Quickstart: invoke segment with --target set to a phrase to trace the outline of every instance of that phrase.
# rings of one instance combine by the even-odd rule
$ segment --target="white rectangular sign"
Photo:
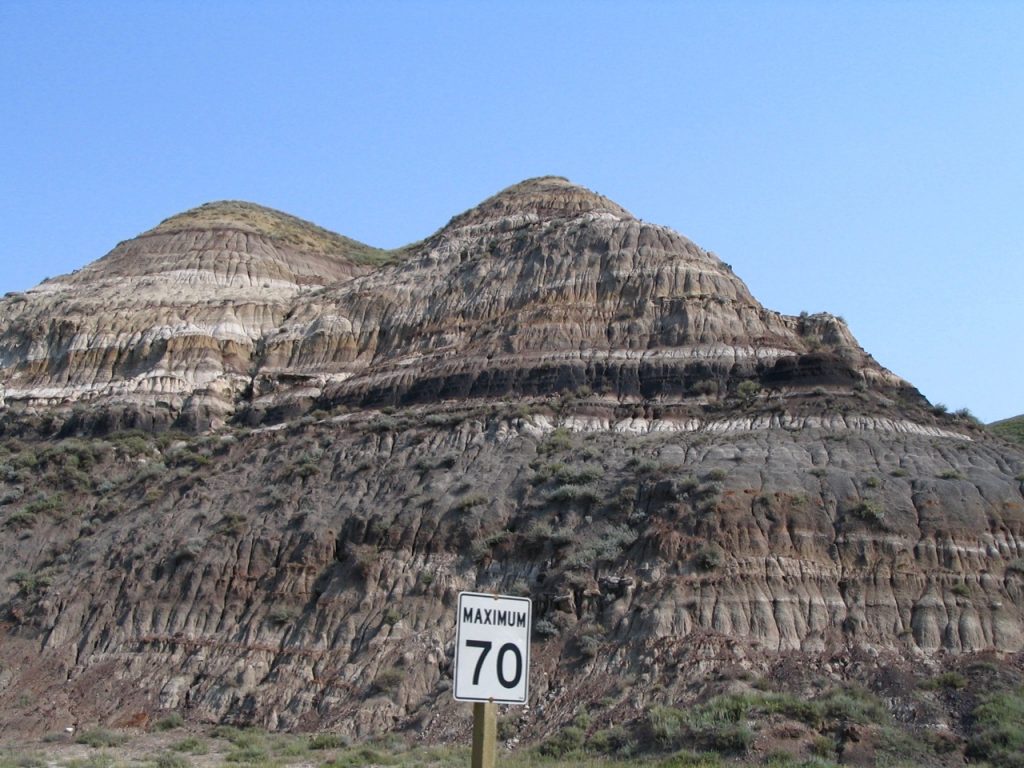
[[[532,601],[528,598],[468,592],[461,592],[458,599],[457,632],[453,694],[455,699],[461,701],[490,701],[509,704],[526,704],[528,689]]]

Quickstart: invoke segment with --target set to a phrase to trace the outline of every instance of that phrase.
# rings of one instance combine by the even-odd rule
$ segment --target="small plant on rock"
[[[706,572],[715,570],[722,565],[724,558],[724,553],[718,546],[709,546],[703,548],[697,552],[694,558],[694,562],[698,569]]]
[[[884,508],[879,502],[871,500],[863,500],[851,510],[851,514],[859,519],[872,524],[879,525],[884,522],[885,514]]]
[[[958,690],[967,687],[967,679],[961,674],[957,672],[947,672],[921,682],[918,687],[925,690]]]
[[[391,667],[380,671],[374,679],[373,683],[373,687],[377,692],[386,693],[394,693],[398,689],[405,677],[404,671]]]
[[[547,639],[556,636],[559,632],[558,626],[546,619],[540,619],[534,622],[533,631],[536,636],[542,639]]]
[[[749,406],[756,400],[761,388],[759,384],[752,380],[744,380],[737,386],[737,394],[744,406]]]

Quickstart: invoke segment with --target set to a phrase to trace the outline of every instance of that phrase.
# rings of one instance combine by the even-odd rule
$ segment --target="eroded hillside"
[[[640,722],[649,707],[684,703],[770,679],[804,697],[855,681],[869,686],[906,722],[960,734],[968,724],[957,704],[912,682],[982,657],[998,669],[1017,670],[1024,647],[1024,455],[966,418],[932,409],[912,386],[871,360],[838,317],[787,317],[761,307],[723,261],[670,230],[641,222],[609,200],[551,177],[506,189],[382,266],[344,252],[345,240],[325,238],[316,246],[227,226],[207,212],[137,238],[76,274],[3,301],[0,334],[5,402],[0,424],[0,733],[43,731],[58,722],[129,723],[175,710],[198,722],[256,723],[274,729],[330,728],[356,736],[400,728],[432,741],[452,738],[465,716],[449,694],[455,595],[464,588],[529,595],[536,601],[531,706],[515,722],[516,737],[541,739],[577,716],[580,702],[603,702],[592,728]],[[247,243],[234,263],[210,243]],[[111,305],[131,274],[139,290]],[[196,297],[170,289],[195,284]]]

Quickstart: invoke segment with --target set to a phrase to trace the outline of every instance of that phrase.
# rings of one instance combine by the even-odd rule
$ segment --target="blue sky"
[[[607,195],[644,219],[673,227],[724,258],[766,306],[788,313],[827,311],[844,316],[864,348],[935,402],[969,408],[986,422],[1024,412],[1021,291],[1024,267],[1024,3],[970,2],[366,2],[57,2],[0,0],[0,292],[28,289],[45,277],[75,269],[176,212],[216,199],[244,199],[281,209],[370,244],[390,247],[421,238],[492,193],[526,177],[555,173]]]

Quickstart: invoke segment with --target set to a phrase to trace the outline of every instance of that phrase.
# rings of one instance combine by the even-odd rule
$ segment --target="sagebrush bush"
[[[634,742],[629,732],[624,726],[614,726],[609,728],[596,731],[589,738],[586,745],[588,751],[604,755],[626,754],[633,750]]]
[[[340,734],[328,733],[320,733],[311,737],[309,743],[310,750],[322,750],[344,748],[349,746],[348,738]]]
[[[123,743],[125,739],[122,735],[102,728],[97,728],[84,731],[78,734],[75,739],[76,743],[85,744],[93,748],[108,747],[114,747]]]
[[[918,687],[926,690],[949,689],[962,689],[966,687],[968,681],[963,675],[957,672],[947,672],[921,682]]]
[[[567,726],[540,744],[537,748],[538,753],[547,757],[560,758],[577,751],[584,745],[584,733],[581,728],[574,726]]]
[[[881,524],[885,518],[885,511],[883,507],[879,502],[872,500],[864,500],[851,509],[851,514],[857,518],[869,523],[876,524]]]
[[[540,619],[534,622],[533,631],[536,636],[543,639],[553,637],[559,633],[558,627],[550,621],[546,619]]]
[[[154,725],[154,729],[158,731],[163,731],[178,728],[184,725],[184,719],[180,713],[174,712],[158,720]]]
[[[171,752],[165,752],[158,755],[153,764],[155,768],[188,768],[191,764],[189,760],[180,754],[175,754]]]
[[[712,545],[701,549],[694,555],[694,563],[699,570],[704,571],[710,571],[714,570],[720,566],[724,559],[724,553],[719,547]]]

